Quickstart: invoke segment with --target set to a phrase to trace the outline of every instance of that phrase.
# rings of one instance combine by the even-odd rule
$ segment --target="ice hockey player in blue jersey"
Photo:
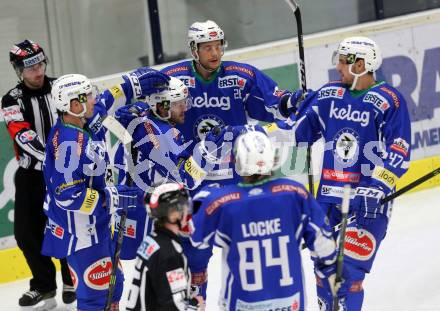
[[[394,191],[397,181],[408,170],[410,158],[411,125],[405,100],[399,92],[385,81],[375,81],[374,73],[381,65],[382,59],[379,47],[373,40],[365,37],[349,37],[341,42],[334,57],[336,68],[341,77],[341,81],[328,83],[315,92],[310,92],[295,114],[285,122],[272,123],[264,127],[269,136],[274,136],[279,141],[295,141],[297,145],[303,143],[310,144],[321,138],[325,141],[321,177],[316,198],[329,218],[332,227],[341,221],[340,208],[344,184],[349,182],[354,190],[350,204],[350,215],[356,215],[356,221],[348,227],[345,242],[344,263],[350,275],[343,276],[349,284],[349,289],[345,296],[340,299],[340,309],[352,311],[361,310],[364,294],[362,282],[370,271],[378,249],[386,233],[391,210],[391,204],[380,205],[380,199]],[[318,280],[318,296],[321,310],[331,310],[332,302],[332,295],[322,287]],[[296,109],[296,101],[299,97],[297,93],[292,96],[289,108],[293,113]]]
[[[191,149],[215,126],[236,125],[242,125],[256,122],[256,120],[271,122],[275,119],[285,119],[278,110],[278,104],[282,95],[291,94],[284,91],[278,90],[277,84],[272,79],[256,68],[247,64],[230,61],[222,61],[222,57],[227,44],[223,30],[213,21],[209,20],[205,22],[196,22],[191,25],[188,31],[188,43],[193,60],[181,62],[162,69],[165,74],[179,78],[186,84],[193,99],[191,109],[186,116],[186,123],[176,125],[187,141],[192,142]],[[237,180],[238,176],[233,169],[233,164],[230,160],[230,151],[218,157],[223,159],[208,175],[202,185],[214,182],[222,184],[232,183]]]
[[[304,310],[304,288],[301,262],[300,247],[303,240],[312,253],[319,273],[328,277],[323,279],[328,289],[333,285],[334,264],[336,253],[330,227],[325,222],[325,215],[318,204],[302,185],[292,180],[284,178],[275,179],[271,177],[275,153],[270,141],[265,134],[255,131],[250,131],[238,137],[234,146],[235,169],[243,178],[242,183],[220,187],[204,187],[194,199],[201,200],[201,208],[193,215],[194,229],[191,239],[195,246],[202,249],[211,247],[215,244],[223,249],[222,289],[219,299],[220,310]]]
[[[127,128],[132,134],[137,155],[134,163],[136,174],[132,178],[136,186],[146,193],[152,192],[154,187],[167,182],[178,182],[184,184],[187,189],[194,189],[199,186],[209,169],[210,164],[203,160],[197,147],[192,150],[180,132],[175,126],[186,122],[186,112],[191,106],[191,97],[185,84],[179,79],[171,77],[168,88],[161,92],[151,95],[147,100],[149,105],[138,103],[120,108],[115,112],[116,116]],[[151,230],[152,224],[147,215],[145,208],[141,205],[135,209],[128,211],[125,231],[121,254],[122,259],[135,259],[137,248],[143,239]],[[115,161],[116,165],[119,169],[119,184],[126,184],[127,160],[132,159],[121,144],[116,152]],[[133,108],[146,115],[136,119],[129,113]]]
[[[96,98],[93,86],[88,78],[82,75],[74,74],[65,75],[56,80],[52,87],[52,103],[58,111],[59,119],[51,130],[46,147],[46,155],[43,166],[43,170],[47,191],[44,209],[48,218],[42,252],[46,255],[61,258],[66,257],[77,293],[77,310],[103,310],[106,302],[111,271],[114,248],[111,239],[110,225],[111,215],[120,209],[132,208],[143,200],[144,194],[137,189],[122,185],[114,186],[109,171],[109,158],[105,142],[106,129],[102,125],[102,120],[106,117],[108,109],[117,101],[125,103],[142,96],[146,96],[161,90],[157,85],[166,85],[169,78],[161,73],[147,68],[140,68],[122,77],[126,82],[106,90]],[[118,304],[122,293],[123,279],[122,271],[118,269],[116,276],[116,285],[110,310],[119,310]]]

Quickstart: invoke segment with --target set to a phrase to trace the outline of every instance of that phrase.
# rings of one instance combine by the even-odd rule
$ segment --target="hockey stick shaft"
[[[122,247],[123,237],[125,229],[125,224],[127,216],[126,212],[123,212],[120,218],[117,240],[115,251],[112,262],[112,268],[110,277],[109,288],[104,311],[109,311],[111,307],[113,295],[115,289],[116,281],[116,273]],[[103,120],[103,125],[122,142],[127,149],[131,151],[132,141],[132,137],[128,131],[112,116],[108,116]],[[133,158],[129,166],[129,172],[127,176],[127,183],[131,186],[133,182],[131,177],[133,164]]]
[[[412,182],[395,192],[387,196],[381,200],[381,205],[385,204],[394,199],[411,190],[425,182],[440,174],[440,167],[436,169],[419,178]],[[352,223],[355,219],[355,215],[354,215],[348,218],[348,224]],[[341,222],[333,228],[335,232],[341,229]]]
[[[337,260],[336,264],[337,264],[336,274],[335,281],[335,291],[333,299],[333,306],[332,310],[337,311],[339,302],[337,294],[337,290],[338,290],[342,281],[343,262],[344,256],[344,249],[345,239],[347,224],[347,220],[349,207],[351,190],[350,185],[345,185],[341,210],[342,217],[341,224],[341,229],[339,235],[338,249]]]
[[[303,37],[302,22],[300,9],[298,5],[295,0],[285,0],[291,9],[294,13],[295,18],[297,27],[297,31],[298,45],[300,65],[300,73],[301,87],[304,95],[307,93],[307,87],[305,67],[305,61],[304,50]],[[314,196],[314,185],[312,165],[312,156],[311,145],[307,146],[306,162],[306,166],[308,177],[309,192]]]
[[[420,185],[425,182],[440,174],[440,167],[439,167],[405,186],[397,191],[387,196],[381,200],[381,204],[385,204],[392,200],[409,191]],[[339,223],[333,227],[333,231],[336,232],[340,230],[343,223]],[[355,215],[353,215],[347,219],[347,224],[350,224],[354,222],[356,218]],[[302,249],[306,248],[306,244],[302,244]]]

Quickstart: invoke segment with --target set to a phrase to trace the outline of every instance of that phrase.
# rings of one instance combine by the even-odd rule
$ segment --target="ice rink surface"
[[[387,235],[380,249],[372,270],[372,274],[368,275],[364,283],[365,297],[363,310],[368,311],[410,311],[440,310],[440,187],[402,196],[395,201],[393,214]],[[21,310],[18,306],[18,299],[28,288],[28,280],[24,280],[0,285],[0,310],[10,311]],[[209,283],[207,305],[207,311],[217,311],[217,296],[220,288],[221,264],[221,249],[215,249],[215,254],[209,265]],[[318,310],[314,285],[314,279],[311,262],[308,251],[303,251],[303,263],[306,283],[307,303],[307,310]],[[133,261],[123,262],[127,286],[130,282],[130,278]],[[58,306],[55,310],[68,310],[61,302],[60,295],[57,295]],[[125,310],[124,305],[124,296],[121,302],[121,310]],[[128,294],[124,290],[124,295]]]

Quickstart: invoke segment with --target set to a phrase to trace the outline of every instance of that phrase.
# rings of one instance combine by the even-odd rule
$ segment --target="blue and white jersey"
[[[325,148],[320,183],[317,196],[319,202],[341,204],[344,184],[349,183],[354,189],[361,181],[364,185],[378,182],[390,191],[394,190],[397,180],[408,170],[410,158],[411,125],[405,100],[397,90],[384,82],[378,82],[369,89],[362,91],[350,91],[347,86],[339,82],[330,82],[307,98],[300,107],[298,114],[285,122],[279,122],[264,127],[269,136],[275,136],[279,140],[288,141],[294,139],[297,145],[302,142],[311,143],[322,137],[325,142]]]
[[[336,254],[334,241],[324,220],[325,216],[317,203],[301,184],[288,179],[268,179],[258,184],[246,184],[230,185],[219,188],[204,187],[196,197],[203,197],[201,207],[193,217],[195,231],[191,238],[193,245],[202,250],[216,245],[223,248],[222,288],[219,303],[222,310],[304,310],[303,282],[300,251],[302,240],[322,264],[330,264],[334,262]]]
[[[206,80],[197,73],[193,61],[186,61],[164,68],[162,72],[182,80],[188,88],[192,97],[192,107],[186,114],[185,123],[177,126],[187,141],[192,142],[190,150],[215,126],[234,125],[243,125],[260,121],[272,122],[276,119],[284,119],[278,111],[278,104],[280,97],[285,91],[279,91],[276,82],[251,65],[229,61],[223,61],[219,69],[215,72],[210,80]],[[209,172],[206,178],[207,181],[216,181],[222,183],[232,183],[239,180],[229,157],[225,157],[225,163],[219,165]]]
[[[206,175],[205,171],[193,157],[189,147],[190,143],[186,142],[181,132],[166,121],[160,119],[150,112],[140,120],[133,133],[133,145],[136,149],[137,159],[135,159],[135,175],[133,179],[136,186],[147,193],[151,186],[172,181],[183,183],[189,189],[194,189],[200,185],[200,183]],[[116,166],[120,169],[119,173],[122,178],[120,180],[121,184],[126,182],[125,176],[128,169],[127,162],[128,153],[121,144],[116,152],[115,159]]]
[[[113,185],[112,175],[109,166],[110,162],[105,141],[106,130],[102,125],[102,120],[116,100],[126,100],[122,87],[116,86],[111,89],[104,91],[97,99],[92,116],[83,128],[63,123],[60,117],[51,130],[46,145],[43,173],[47,187],[44,209],[48,218],[42,252],[46,255],[61,258],[110,238],[110,213],[102,206],[106,197],[100,192],[107,186]]]

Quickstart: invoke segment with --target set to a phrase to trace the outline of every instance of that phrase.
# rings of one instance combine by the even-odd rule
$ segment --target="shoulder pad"
[[[160,247],[159,244],[152,238],[153,237],[147,236],[141,243],[137,251],[137,254],[141,257],[147,260],[157,251],[161,248]]]

